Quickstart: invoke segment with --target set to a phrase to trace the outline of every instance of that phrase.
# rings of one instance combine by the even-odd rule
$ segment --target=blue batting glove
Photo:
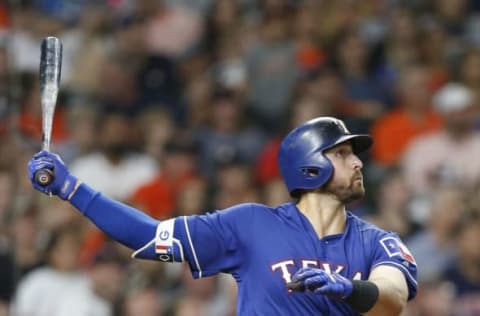
[[[64,200],[70,199],[71,195],[75,188],[77,178],[70,174],[66,166],[58,155],[47,151],[43,150],[34,155],[32,159],[28,163],[28,175],[35,189],[43,193],[50,195],[56,195]],[[48,169],[52,171],[54,179],[50,184],[44,186],[36,182],[35,177],[36,172],[43,169]]]
[[[301,288],[314,292],[314,293],[326,295],[338,299],[345,299],[353,292],[353,285],[352,281],[335,272],[329,273],[321,269],[313,268],[307,267],[309,268],[303,268],[297,271],[292,278],[292,282],[297,285],[297,289]]]

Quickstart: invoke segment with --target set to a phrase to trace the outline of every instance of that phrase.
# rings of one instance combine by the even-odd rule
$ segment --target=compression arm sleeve
[[[150,242],[155,235],[159,222],[136,209],[116,201],[105,196],[82,183],[72,197],[70,201],[82,214],[88,218],[100,229],[112,238],[126,246],[132,249],[138,249]]]

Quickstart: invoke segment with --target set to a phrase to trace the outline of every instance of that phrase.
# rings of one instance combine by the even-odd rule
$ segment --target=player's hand
[[[353,290],[353,285],[352,281],[335,272],[329,273],[321,269],[313,268],[302,268],[293,275],[292,282],[288,284],[289,289],[296,291],[303,291],[307,290],[315,293],[329,296],[333,298],[344,299],[350,296]]]
[[[39,191],[49,195],[56,195],[65,200],[69,199],[71,194],[75,188],[77,178],[70,174],[66,166],[58,155],[47,151],[41,151],[34,155],[28,163],[28,175],[34,188]],[[53,173],[53,180],[49,185],[44,186],[36,182],[35,176],[36,172],[43,169],[50,169]]]

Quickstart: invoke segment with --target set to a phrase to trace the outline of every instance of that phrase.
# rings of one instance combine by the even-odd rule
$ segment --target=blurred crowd
[[[131,251],[110,240],[68,204],[33,191],[27,177],[26,163],[41,146],[41,113],[38,78],[40,43],[45,36],[57,36],[63,43],[62,79],[53,128],[53,150],[61,155],[73,174],[105,194],[136,207],[160,220],[180,215],[199,214],[243,202],[258,202],[273,205],[290,201],[278,170],[276,156],[282,137],[295,125],[322,114],[342,118],[352,132],[373,134],[374,149],[363,156],[367,197],[348,206],[354,213],[384,228],[398,232],[418,261],[419,294],[404,313],[408,316],[480,316],[480,41],[480,0],[100,0],[96,1],[54,0],[16,0],[0,2],[0,315],[27,316],[113,316],[228,316],[235,315],[235,284],[230,276],[224,275],[193,281],[187,266],[129,259]]]

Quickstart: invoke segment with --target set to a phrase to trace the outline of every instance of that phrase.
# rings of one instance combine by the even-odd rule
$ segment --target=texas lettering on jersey
[[[310,267],[319,268],[329,273],[333,272],[343,274],[344,269],[345,271],[346,264],[334,264],[313,259],[302,259],[298,260],[290,259],[275,263],[270,266],[273,273],[280,272],[281,277],[286,284],[292,281],[292,277],[295,272],[301,268]],[[346,276],[353,280],[362,280],[362,272],[357,272],[352,276]]]

